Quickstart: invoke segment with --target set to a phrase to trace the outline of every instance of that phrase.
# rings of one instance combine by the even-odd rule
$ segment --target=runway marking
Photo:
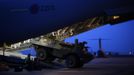
[[[57,71],[60,72],[64,72],[71,73],[82,72],[91,72],[89,71]]]

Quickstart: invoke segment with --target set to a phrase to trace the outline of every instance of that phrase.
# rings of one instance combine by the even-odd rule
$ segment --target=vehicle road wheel
[[[65,64],[66,62],[66,67],[71,68],[77,68],[82,65],[79,64],[81,63],[79,58],[75,55],[69,55],[66,57],[66,61]]]
[[[14,72],[22,72],[23,70],[23,69],[20,65],[19,67],[15,67],[14,70]]]
[[[80,62],[77,66],[77,68],[79,68],[83,67],[84,63]]]

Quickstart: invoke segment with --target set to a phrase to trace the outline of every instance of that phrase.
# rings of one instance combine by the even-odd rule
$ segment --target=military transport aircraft
[[[3,46],[4,43],[9,44],[11,44],[22,41],[52,32],[57,30],[71,25],[77,23],[81,21],[85,21],[85,20],[89,19],[91,23],[88,23],[87,27],[81,27],[85,24],[78,24],[76,27],[75,25],[70,28],[72,28],[71,31],[72,33],[72,29],[74,30],[75,34],[82,32],[83,30],[82,28],[84,28],[84,30],[95,28],[96,27],[106,23],[116,23],[134,19],[134,1],[132,0],[0,0],[0,46]],[[68,66],[75,67],[82,66],[82,64],[78,63],[76,63],[73,65],[68,62]],[[3,58],[17,60],[18,62],[18,58],[6,57],[1,56],[1,60],[6,60]],[[74,46],[74,50],[78,48],[76,48],[78,46],[76,41],[76,43]],[[68,57],[68,61],[70,61],[69,59],[72,59],[71,55],[70,58]],[[68,47],[69,46],[70,48],[70,45],[64,45]],[[46,47],[48,49],[50,49],[51,48]],[[68,30],[66,27],[65,30]],[[53,50],[53,48],[52,47],[51,50]],[[4,56],[4,52],[3,50],[3,54]],[[97,21],[93,21],[96,20],[97,18]]]
[[[0,43],[1,45],[6,42],[7,44],[9,43],[10,44],[25,40],[30,38],[39,36],[59,29],[67,26],[93,17],[100,16],[109,16],[118,15],[122,16],[123,21],[126,20],[133,19],[134,5],[134,1],[132,0],[0,0]]]

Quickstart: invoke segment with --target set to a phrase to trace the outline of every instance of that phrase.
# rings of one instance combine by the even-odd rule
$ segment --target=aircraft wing
[[[3,43],[14,43],[38,36],[49,33],[54,31],[71,25],[87,19],[90,18],[98,16],[111,15],[117,15],[122,14],[120,15],[133,13],[134,9],[134,4],[133,0],[0,0],[0,10],[1,8],[0,15],[0,35],[1,33],[0,40],[0,45],[3,45]]]

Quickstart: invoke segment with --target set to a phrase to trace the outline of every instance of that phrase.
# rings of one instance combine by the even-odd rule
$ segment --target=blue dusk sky
[[[133,51],[134,53],[134,20],[130,20],[132,21],[129,21],[113,25],[108,24],[97,28],[92,30],[90,30],[88,31],[75,36],[67,38],[65,41],[68,42],[74,43],[74,41],[76,38],[80,40],[78,41],[86,41],[88,42],[87,46],[91,47],[89,49],[89,51],[96,52],[98,49],[98,41],[96,40],[90,40],[92,39],[96,39],[100,38],[105,39],[109,39],[107,40],[103,40],[102,43],[102,47],[105,52],[118,52],[120,54],[127,54],[131,51]]]

